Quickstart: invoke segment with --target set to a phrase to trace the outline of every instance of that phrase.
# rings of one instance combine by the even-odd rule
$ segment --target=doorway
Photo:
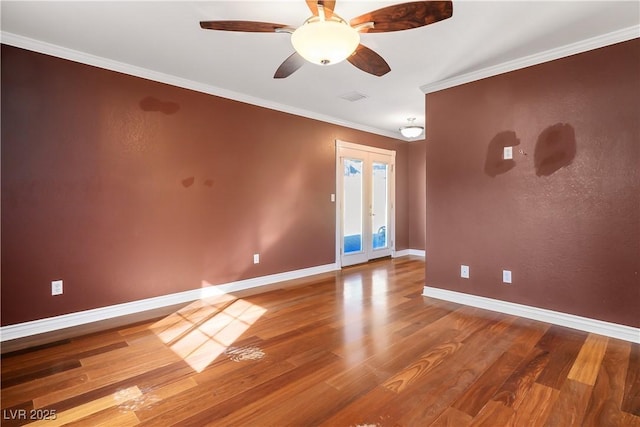
[[[336,145],[336,162],[337,196],[336,213],[337,233],[336,257],[342,267],[366,262],[370,260],[392,255],[394,249],[395,231],[395,151],[365,146],[337,140]]]

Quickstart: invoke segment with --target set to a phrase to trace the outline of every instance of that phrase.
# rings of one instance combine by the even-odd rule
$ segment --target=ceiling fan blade
[[[335,5],[336,1],[311,0],[307,0],[306,2],[310,10],[314,16],[318,16],[318,9],[317,5],[320,4],[323,6],[325,13],[325,18],[330,18],[333,14],[334,8],[335,10]]]
[[[359,45],[354,53],[349,57],[347,59],[352,65],[370,74],[377,76],[383,76],[391,70],[386,61],[378,54],[374,51],[359,43]]]
[[[350,21],[350,25],[353,27],[370,22],[374,23],[372,28],[364,28],[360,31],[370,33],[400,31],[419,27],[434,23],[451,17],[453,13],[453,6],[451,1],[421,1],[398,4],[373,11],[355,18]]]
[[[263,22],[245,21],[201,21],[199,26],[203,29],[228,31],[249,32],[276,32],[277,29],[289,27],[287,25]]]
[[[295,52],[287,58],[279,67],[274,74],[274,78],[277,79],[285,78],[289,76],[299,69],[306,62],[303,57],[296,52]]]

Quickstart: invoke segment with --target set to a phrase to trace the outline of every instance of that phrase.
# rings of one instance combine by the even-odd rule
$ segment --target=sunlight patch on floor
[[[156,335],[197,372],[201,372],[223,353],[252,325],[265,313],[266,309],[242,299],[237,299],[231,295],[220,292],[220,294],[199,300],[155,323],[151,328]]]

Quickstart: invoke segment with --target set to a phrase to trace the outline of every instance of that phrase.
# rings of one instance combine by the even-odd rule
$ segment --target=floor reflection
[[[371,322],[373,331],[372,332],[375,338],[373,342],[375,348],[378,349],[386,348],[388,345],[389,334],[385,331],[376,335],[376,329],[384,327],[388,321],[388,274],[386,269],[384,270],[374,270],[372,276],[372,293],[371,297],[372,311],[372,317]]]
[[[344,342],[347,347],[349,343],[359,343],[363,338],[365,334],[363,316],[364,307],[363,292],[364,290],[363,277],[361,273],[352,273],[345,277],[343,283],[342,295],[343,337]],[[344,357],[347,363],[354,364],[366,358],[366,352],[362,345],[356,345],[345,352]]]
[[[343,356],[348,363],[359,363],[371,355],[372,350],[387,347],[389,343],[389,336],[387,332],[382,330],[388,322],[388,272],[384,269],[375,269],[364,273],[355,271],[346,273],[343,279],[343,287],[341,292],[343,324],[343,337],[346,348]],[[381,329],[380,333],[376,333],[377,328]]]

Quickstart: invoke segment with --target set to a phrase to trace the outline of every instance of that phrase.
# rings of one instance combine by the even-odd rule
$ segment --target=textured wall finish
[[[422,140],[409,143],[409,166],[407,169],[410,175],[408,179],[408,186],[410,194],[408,198],[409,226],[410,233],[409,238],[409,245],[410,249],[425,250],[426,226],[426,184],[425,180],[426,174],[426,141]]]
[[[427,147],[427,285],[636,327],[640,325],[640,95],[640,39],[630,41],[438,92],[428,95],[427,125],[429,129]],[[512,285],[502,284],[502,269],[512,270]],[[513,146],[513,160],[502,160],[504,146]],[[470,266],[470,279],[460,279],[460,264]]]
[[[2,326],[36,319],[199,288],[207,283],[214,284],[335,263],[335,204],[330,202],[330,194],[335,192],[335,139],[397,150],[396,249],[408,249],[406,186],[407,143],[67,61],[2,45]],[[52,297],[50,281],[64,279],[64,295]],[[260,253],[260,264],[253,264],[253,253]]]

